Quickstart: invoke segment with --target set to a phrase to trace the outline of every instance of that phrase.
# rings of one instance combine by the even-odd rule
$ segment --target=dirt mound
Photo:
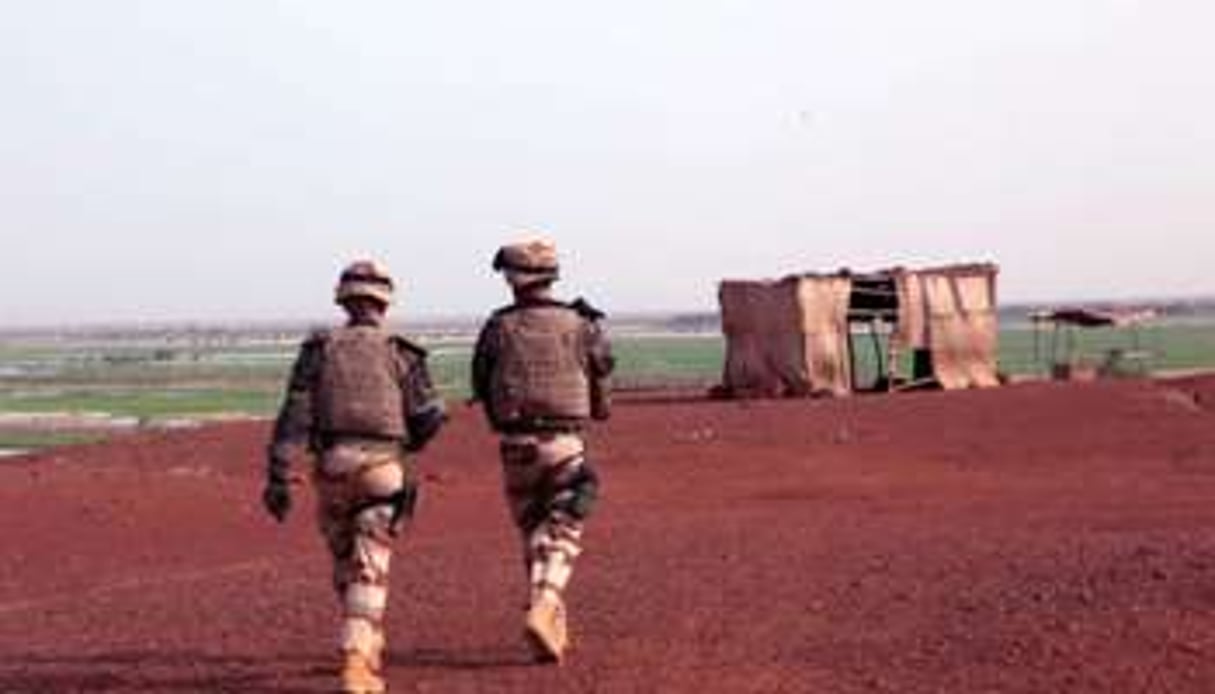
[[[596,431],[590,450],[605,479],[605,497],[592,525],[570,596],[575,645],[570,664],[557,668],[531,666],[519,632],[524,584],[499,492],[494,443],[473,411],[463,410],[421,463],[425,480],[418,518],[399,548],[389,615],[391,688],[399,692],[1026,692],[1210,692],[1215,672],[1215,378],[1172,381],[1021,385],[997,390],[804,401],[744,402],[637,400],[622,404],[612,422]],[[321,545],[311,527],[307,489],[285,528],[267,522],[256,503],[266,425],[236,422],[192,431],[137,434],[111,442],[0,461],[0,651],[0,692],[327,692],[334,661],[329,645],[334,614]]]

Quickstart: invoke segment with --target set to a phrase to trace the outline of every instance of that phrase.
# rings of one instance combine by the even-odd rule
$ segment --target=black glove
[[[426,445],[439,431],[448,419],[442,400],[435,399],[406,418],[406,426],[408,433],[405,449],[411,452],[417,452],[422,450]]]
[[[288,482],[284,480],[271,478],[267,481],[262,493],[262,503],[267,512],[279,522],[283,522],[289,513],[292,505],[292,500]]]

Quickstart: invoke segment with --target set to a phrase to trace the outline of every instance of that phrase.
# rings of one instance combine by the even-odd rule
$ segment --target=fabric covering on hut
[[[888,342],[891,385],[923,378],[923,373],[906,378],[894,373],[900,352],[923,355],[934,384],[946,389],[995,386],[999,383],[996,365],[997,328],[995,279],[998,269],[993,264],[951,266],[914,271],[900,268],[862,276],[844,272],[828,275],[805,274],[764,281],[726,280],[719,287],[722,326],[727,342],[722,388],[729,397],[769,397],[815,395],[845,395],[856,389],[851,328],[853,322],[887,320],[891,325]],[[875,293],[873,287],[890,286],[888,296]]]

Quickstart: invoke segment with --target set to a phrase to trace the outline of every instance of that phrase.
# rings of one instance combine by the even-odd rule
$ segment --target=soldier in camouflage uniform
[[[417,485],[405,453],[419,450],[435,435],[445,420],[444,407],[431,384],[423,349],[385,328],[385,316],[392,299],[393,281],[384,268],[374,261],[359,261],[343,270],[336,289],[336,301],[349,316],[343,327],[315,332],[304,342],[293,369],[269,448],[263,502],[268,512],[282,522],[291,508],[290,465],[292,450],[304,445],[314,456],[312,475],[318,501],[318,523],[333,559],[333,582],[342,612],[339,645],[342,654],[341,691],[353,694],[386,691],[380,672],[385,640],[382,623],[386,606],[391,543],[412,513]]]
[[[512,517],[520,533],[529,586],[525,633],[538,660],[559,663],[569,643],[562,594],[570,578],[574,560],[581,553],[583,526],[598,491],[598,478],[586,458],[583,432],[589,419],[608,418],[608,378],[614,365],[608,341],[598,322],[604,316],[582,300],[567,304],[553,298],[552,285],[559,276],[555,245],[540,238],[501,247],[492,266],[503,274],[514,295],[514,303],[495,311],[480,331],[472,363],[474,397],[483,404],[489,423],[499,435],[505,492]]]

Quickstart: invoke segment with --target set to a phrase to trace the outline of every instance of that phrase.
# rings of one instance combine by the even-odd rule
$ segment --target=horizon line
[[[333,325],[334,317],[313,316],[284,318],[130,318],[43,322],[21,322],[0,326],[0,335],[46,331],[62,331],[67,332],[121,330],[147,331],[164,330],[220,330],[236,328],[250,328],[296,330],[302,327],[319,327]],[[1014,311],[1045,307],[1108,306],[1151,308],[1180,305],[1209,306],[1215,309],[1215,295],[1190,295],[1147,298],[1101,298],[1062,300],[1018,300],[997,304],[997,312]],[[719,309],[693,308],[673,309],[660,308],[625,310],[609,313],[608,322],[669,320],[682,317],[702,318],[719,315]],[[476,314],[460,312],[418,314],[403,320],[388,319],[390,325],[409,325],[438,329],[482,322],[488,314]]]

